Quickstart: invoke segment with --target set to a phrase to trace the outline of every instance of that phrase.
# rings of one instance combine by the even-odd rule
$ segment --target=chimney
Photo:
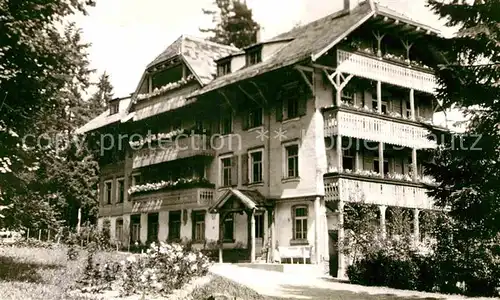
[[[256,31],[256,43],[260,43],[261,41],[261,27],[259,26]]]
[[[361,1],[359,0],[344,0],[344,8],[343,8],[345,12],[349,12],[351,11],[360,4]]]

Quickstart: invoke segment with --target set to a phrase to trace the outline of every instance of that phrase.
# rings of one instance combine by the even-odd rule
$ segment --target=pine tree
[[[261,26],[253,20],[253,14],[251,9],[247,6],[246,2],[242,2],[239,0],[215,0],[214,4],[216,9],[209,10],[203,9],[203,13],[206,15],[212,16],[212,20],[215,24],[215,28],[205,29],[200,29],[201,32],[213,34],[208,40],[218,43],[228,45],[233,45],[239,48],[243,48],[257,42],[257,36]]]
[[[108,104],[113,98],[113,87],[110,81],[109,75],[105,71],[99,78],[98,82],[95,84],[97,91],[87,100],[87,104],[82,107],[83,108],[80,112],[81,115],[85,120],[87,122],[96,117],[106,110]]]
[[[436,257],[440,268],[439,282],[443,291],[456,292],[456,283],[465,282],[465,293],[469,295],[479,295],[492,296],[499,293],[494,289],[500,286],[500,130],[500,4],[499,0],[479,0],[471,1],[459,0],[446,2],[430,0],[429,4],[432,10],[448,20],[447,26],[459,26],[459,33],[451,39],[443,40],[438,50],[443,54],[442,58],[443,63],[435,67],[439,83],[438,97],[443,100],[444,108],[456,107],[464,110],[470,122],[465,134],[455,135],[435,132],[441,145],[438,150],[430,153],[433,162],[426,166],[426,173],[435,177],[439,185],[430,192],[439,206],[450,209],[448,213],[440,218],[436,233],[437,237]]]

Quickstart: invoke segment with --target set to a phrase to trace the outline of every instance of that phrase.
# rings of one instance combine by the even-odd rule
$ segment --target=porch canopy
[[[255,263],[255,215],[257,211],[268,212],[268,228],[272,219],[272,203],[264,197],[261,193],[256,190],[242,189],[236,189],[230,188],[223,194],[219,198],[209,210],[212,213],[219,213],[219,261],[222,262],[222,256],[224,229],[224,221],[227,215],[231,213],[237,213],[246,212],[248,219],[248,226],[249,230],[248,241],[248,247],[250,250],[250,261]]]

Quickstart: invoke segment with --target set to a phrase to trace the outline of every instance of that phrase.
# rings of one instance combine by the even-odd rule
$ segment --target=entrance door
[[[332,277],[337,277],[338,275],[338,261],[339,257],[338,252],[338,231],[336,230],[330,230],[328,231],[329,235],[329,272]]]
[[[256,257],[260,256],[264,242],[264,215],[263,213],[259,213],[255,215],[255,231],[256,247],[255,252],[256,250]]]

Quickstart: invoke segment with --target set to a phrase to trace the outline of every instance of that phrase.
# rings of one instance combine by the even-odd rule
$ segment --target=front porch
[[[219,237],[218,241],[219,249],[219,264],[225,261],[236,262],[249,262],[254,263],[257,261],[272,262],[273,238],[273,205],[258,192],[253,190],[248,190],[228,189],[209,210],[211,213],[219,215],[219,227],[218,225]],[[245,221],[241,223],[243,214],[247,216]]]

